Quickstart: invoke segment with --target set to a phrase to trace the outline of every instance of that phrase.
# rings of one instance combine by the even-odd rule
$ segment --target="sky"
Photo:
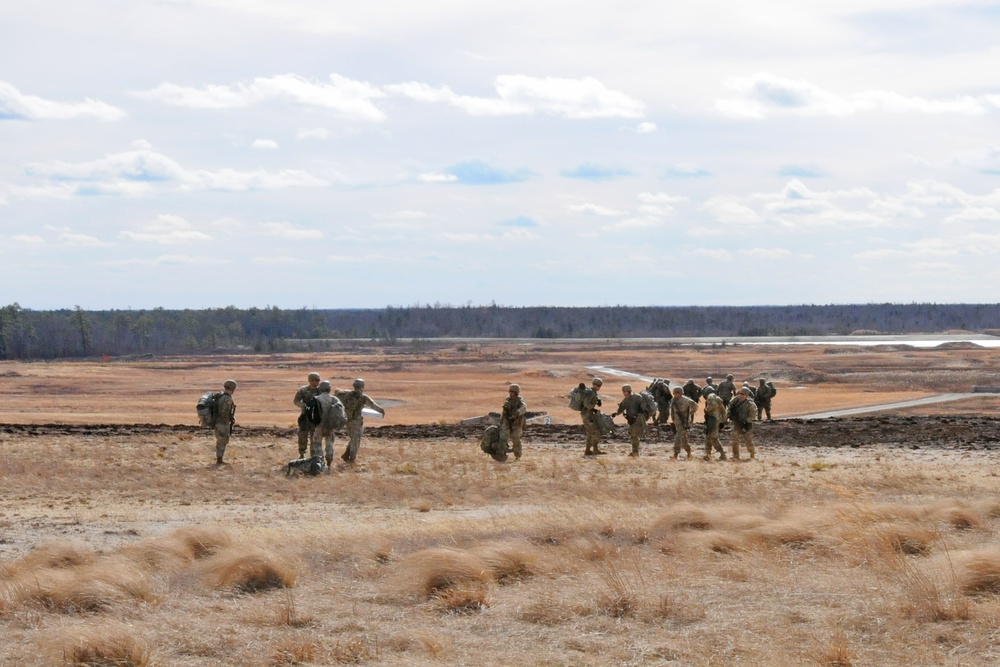
[[[913,0],[492,1],[164,0],[15,0],[0,4],[0,302],[37,310],[252,307],[363,308],[417,305],[762,305],[909,302],[996,303],[1000,264],[1000,2]]]

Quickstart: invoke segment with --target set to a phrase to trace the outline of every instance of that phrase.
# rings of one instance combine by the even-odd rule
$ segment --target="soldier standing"
[[[297,441],[299,458],[305,457],[306,451],[313,436],[316,426],[311,423],[307,415],[307,399],[315,398],[319,393],[318,386],[321,380],[319,373],[313,372],[308,375],[308,383],[297,390],[293,400],[294,404],[301,409],[297,422],[298,426]]]
[[[322,420],[318,426],[314,428],[310,435],[310,456],[314,458],[324,456],[328,469],[331,465],[334,453],[335,429],[336,427],[333,420],[334,406],[337,405],[344,409],[339,399],[331,394],[332,384],[328,381],[321,381],[318,385],[319,394],[315,397],[320,403],[322,410]]]
[[[224,382],[223,391],[216,399],[214,428],[216,441],[216,465],[223,465],[223,459],[235,421],[235,413],[236,407],[233,401],[233,394],[238,384],[233,380],[229,379]]]
[[[706,385],[700,389],[700,395],[702,399],[706,398],[710,390],[717,393],[718,387],[714,384],[713,379],[710,375],[706,379]]]
[[[592,386],[584,391],[582,400],[581,417],[586,433],[585,456],[602,455],[606,453],[598,448],[602,436],[598,416],[597,408],[603,405],[598,393],[604,382],[598,376],[592,379]]]
[[[741,441],[745,446],[751,460],[755,458],[755,448],[752,436],[752,426],[757,414],[757,406],[751,398],[751,389],[745,386],[740,388],[739,392],[730,404],[728,410],[729,418],[733,425],[733,432],[731,441],[733,460],[740,460],[739,450]]]
[[[654,420],[658,427],[669,422],[671,397],[670,383],[669,379],[662,379],[656,378],[648,388],[657,404],[657,414]]]
[[[727,409],[729,404],[736,392],[736,387],[733,381],[734,377],[732,374],[728,374],[725,380],[719,383],[716,393],[720,397]]]
[[[508,397],[503,404],[500,423],[500,442],[506,450],[508,442],[512,443],[512,450],[516,461],[521,458],[522,452],[521,439],[525,420],[526,404],[520,396],[520,388],[518,384],[510,384],[508,391]]]
[[[701,398],[701,387],[699,387],[693,379],[688,379],[682,388],[683,395],[692,400],[695,404],[695,411]]]
[[[675,430],[674,446],[672,458],[677,459],[682,447],[686,452],[690,460],[691,454],[691,449],[688,441],[687,430],[693,424],[696,407],[696,402],[685,395],[680,387],[674,387],[673,392],[673,398],[670,411]]]
[[[766,414],[767,421],[772,421],[771,410],[772,399],[776,392],[775,391],[772,384],[768,383],[764,377],[759,380],[759,385],[756,390],[754,400],[758,408],[757,419],[759,420]]]
[[[630,385],[626,384],[622,386],[623,399],[619,404],[615,415],[624,414],[629,427],[628,431],[631,445],[630,457],[638,457],[641,438],[645,435],[645,424],[647,415],[643,409],[643,399],[638,395],[633,393]]]
[[[353,391],[335,390],[336,397],[340,399],[344,405],[347,418],[347,429],[349,440],[348,446],[341,457],[343,461],[350,464],[354,463],[359,449],[363,430],[363,409],[367,407],[373,409],[384,416],[385,410],[364,393],[365,383],[361,378],[353,381]]]
[[[713,448],[720,454],[720,460],[726,460],[726,455],[722,447],[719,437],[719,432],[727,417],[727,409],[721,397],[715,391],[709,391],[705,397],[705,427],[706,435],[704,460],[711,461]]]

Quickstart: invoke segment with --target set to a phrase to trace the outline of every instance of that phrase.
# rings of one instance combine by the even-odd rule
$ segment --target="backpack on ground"
[[[607,436],[614,432],[615,426],[612,415],[599,412],[597,412],[593,415],[597,422],[600,431],[602,435]]]
[[[311,425],[319,425],[323,419],[323,414],[322,403],[315,397],[308,397],[304,399],[305,413],[307,419]]]
[[[196,406],[197,413],[201,426],[206,427],[214,427],[217,416],[217,408],[218,400],[223,392],[213,392],[209,391],[202,395],[198,400]]]
[[[569,400],[568,407],[573,410],[580,411],[583,409],[583,400],[586,389],[581,390],[579,387],[575,387],[569,394]]]
[[[652,393],[647,390],[639,392],[639,395],[642,400],[641,411],[648,418],[656,414],[658,407],[656,400]]]
[[[499,428],[498,426],[488,426],[485,430],[481,439],[481,449],[495,460],[499,462],[505,462],[507,459],[507,449],[506,444],[501,442]]]

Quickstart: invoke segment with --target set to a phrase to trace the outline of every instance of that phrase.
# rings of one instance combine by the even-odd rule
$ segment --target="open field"
[[[298,355],[0,364],[0,591],[0,665],[530,665],[994,665],[1000,658],[1000,464],[996,397],[988,395],[871,417],[834,420],[785,419],[757,426],[758,460],[739,464],[669,459],[670,434],[653,431],[640,459],[628,459],[623,427],[608,441],[608,456],[584,460],[581,430],[562,396],[596,365],[674,379],[766,375],[777,381],[776,418],[1000,384],[1000,362],[995,351],[972,349],[825,350],[814,347],[669,349],[614,343],[584,350],[567,345],[370,348]],[[314,477],[285,477],[280,466],[295,455],[292,394],[314,367],[341,387],[364,376],[375,399],[392,401],[385,422],[369,422],[357,466]],[[479,428],[454,425],[462,418],[498,409],[508,382],[520,382],[529,409],[549,411],[554,424],[528,426],[522,462],[496,465],[477,448]],[[238,427],[223,467],[214,467],[210,433],[192,427],[193,399],[231,375],[237,380]],[[605,374],[605,410],[617,401],[620,381]]]

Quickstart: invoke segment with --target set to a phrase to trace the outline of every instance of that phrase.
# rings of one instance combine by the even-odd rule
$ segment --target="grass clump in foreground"
[[[820,475],[801,475],[815,452],[768,454],[770,461],[736,466],[671,461],[665,456],[646,456],[637,462],[610,454],[599,466],[559,451],[533,451],[499,475],[472,443],[435,443],[434,456],[421,459],[419,475],[403,473],[413,447],[366,441],[364,467],[309,479],[288,479],[264,465],[216,469],[186,461],[176,447],[162,465],[178,460],[192,489],[174,496],[175,474],[151,468],[142,503],[71,511],[84,539],[45,542],[0,560],[0,664],[152,664],[151,647],[162,665],[464,664],[472,657],[485,664],[781,664],[862,665],[945,664],[994,665],[993,635],[1000,612],[1000,504],[992,500],[995,481],[981,463],[947,460],[940,471],[898,460],[885,467],[841,456]],[[133,640],[135,650],[119,651],[84,634],[110,623],[103,637]],[[278,457],[264,440],[244,445],[248,456]],[[77,493],[83,473],[52,484],[62,494]],[[58,514],[60,505],[42,494],[21,500]],[[106,533],[116,511],[136,530]],[[412,511],[421,497],[433,502],[434,512]],[[178,515],[190,518],[190,524],[168,532]]]

